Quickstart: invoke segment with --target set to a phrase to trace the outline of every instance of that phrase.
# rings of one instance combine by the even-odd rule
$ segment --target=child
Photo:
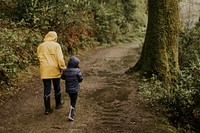
[[[78,58],[74,56],[73,56],[69,59],[67,69],[64,70],[61,76],[61,79],[65,80],[66,90],[66,91],[69,95],[70,99],[70,104],[71,104],[68,118],[71,122],[72,121],[74,120],[75,112],[75,108],[78,95],[78,93],[80,89],[80,84],[78,83],[82,82],[83,78],[83,76],[79,68],[79,62],[80,62]]]

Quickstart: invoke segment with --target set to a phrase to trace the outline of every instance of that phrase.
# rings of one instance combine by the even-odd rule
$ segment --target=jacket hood
[[[44,41],[57,41],[57,33],[55,31],[52,31],[48,32],[45,36]]]
[[[79,62],[80,62],[78,58],[74,56],[70,57],[70,58],[68,62],[68,68],[78,68]]]

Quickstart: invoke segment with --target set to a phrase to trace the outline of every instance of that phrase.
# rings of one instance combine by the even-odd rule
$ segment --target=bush
[[[14,29],[0,28],[0,38],[1,42],[0,43],[3,45],[0,45],[0,74],[1,72],[0,80],[0,84],[1,88],[3,88],[5,84],[9,84],[10,80],[14,78],[15,78],[16,73],[25,68],[29,65],[32,65],[36,64],[36,57],[35,55],[37,46],[40,41],[41,43],[41,37],[40,33],[36,30],[20,29],[16,28]]]
[[[194,66],[194,65],[199,63],[200,61],[200,22],[196,24],[196,27],[192,28],[190,28],[186,27],[180,35],[179,56],[179,62],[181,69],[187,67]]]

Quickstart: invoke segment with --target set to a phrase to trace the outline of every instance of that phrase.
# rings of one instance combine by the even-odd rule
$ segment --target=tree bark
[[[148,22],[144,45],[143,46],[141,56],[139,60],[134,67],[131,68],[130,71],[138,71],[147,76],[157,75],[158,76],[160,80],[169,82],[167,81],[175,80],[179,72],[178,55],[178,50],[177,41],[179,30],[179,16],[178,1],[176,0],[148,0]]]

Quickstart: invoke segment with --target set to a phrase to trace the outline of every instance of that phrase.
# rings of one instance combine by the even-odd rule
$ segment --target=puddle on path
[[[123,85],[120,89],[119,86],[115,87],[116,86],[111,86],[109,87],[108,87],[96,90],[93,94],[92,92],[91,98],[92,96],[94,100],[98,103],[107,102],[105,103],[110,103],[115,101],[116,100],[121,101],[119,102],[127,101],[128,99],[128,97],[131,91],[124,88],[123,89]]]

